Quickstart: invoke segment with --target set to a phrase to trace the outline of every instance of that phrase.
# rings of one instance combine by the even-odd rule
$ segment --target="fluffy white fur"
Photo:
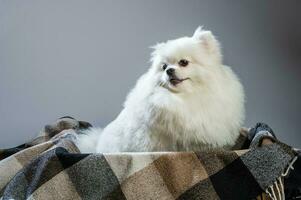
[[[129,94],[124,104],[124,108],[115,120],[102,130],[93,128],[86,131],[86,135],[79,136],[78,145],[82,152],[139,152],[162,151],[197,151],[205,148],[228,147],[233,145],[239,134],[239,129],[244,121],[244,94],[242,85],[232,70],[227,66],[223,66],[220,45],[211,32],[199,27],[192,37],[184,37],[155,45],[152,55],[152,64],[149,70],[139,78],[135,86]],[[176,85],[172,84],[166,72],[169,68],[174,68],[176,76],[180,79],[189,78]],[[182,67],[178,63],[182,58],[189,61],[188,66]],[[167,68],[162,70],[163,63],[167,63]]]

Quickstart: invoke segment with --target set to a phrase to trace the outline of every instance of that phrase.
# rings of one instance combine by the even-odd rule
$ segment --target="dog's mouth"
[[[176,77],[171,77],[169,80],[170,83],[174,86],[175,86],[186,80],[190,79],[188,78],[180,79]]]

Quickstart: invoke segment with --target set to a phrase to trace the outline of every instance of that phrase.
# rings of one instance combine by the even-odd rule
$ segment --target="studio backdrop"
[[[245,88],[246,96],[246,127],[252,126],[257,122],[261,121],[270,125],[281,140],[296,147],[301,147],[300,121],[301,105],[301,12],[301,2],[297,0],[265,0],[233,0],[229,1],[215,0],[157,0],[153,1],[129,0],[90,0],[86,1],[76,0],[28,0],[24,1],[10,0],[0,0],[0,148],[7,148],[27,141],[36,135],[44,125],[66,115],[90,122],[96,126],[104,126],[116,117],[128,92],[134,85],[137,78],[148,69],[151,50],[149,47],[158,42],[192,34],[198,25],[204,25],[204,29],[210,29],[218,38],[222,44],[225,64],[230,65],[240,78]]]

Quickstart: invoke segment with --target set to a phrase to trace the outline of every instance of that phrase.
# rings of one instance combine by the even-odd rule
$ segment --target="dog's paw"
[[[58,134],[64,130],[71,129],[78,130],[82,129],[86,129],[93,126],[89,123],[84,121],[79,121],[69,116],[65,116],[58,119],[58,120],[51,124],[46,125],[43,130],[42,132],[50,138]]]

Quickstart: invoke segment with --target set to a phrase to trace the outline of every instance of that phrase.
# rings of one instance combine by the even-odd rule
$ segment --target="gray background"
[[[28,0],[24,1],[10,0],[0,0],[0,148],[13,146],[24,142],[36,135],[43,125],[65,115],[69,115],[91,122],[95,125],[104,126],[116,117],[122,107],[126,94],[141,74],[147,70],[150,51],[148,47],[158,42],[186,35],[191,35],[198,25],[203,25],[215,33],[223,45],[225,63],[232,66],[241,79],[245,87],[247,98],[247,116],[245,126],[251,126],[261,120],[273,127],[280,139],[297,147],[301,148],[301,136],[299,132],[301,105],[300,63],[301,45],[301,3],[296,0],[236,0],[228,1],[204,0],[200,1],[190,0],[156,0],[152,1],[130,0],[83,1],[75,0]]]

